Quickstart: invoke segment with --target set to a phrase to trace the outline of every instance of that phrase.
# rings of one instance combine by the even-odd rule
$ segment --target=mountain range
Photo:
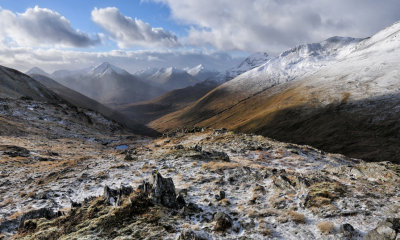
[[[337,37],[330,38],[320,43],[300,45],[268,60],[262,65],[244,73],[216,88],[191,105],[151,122],[149,126],[160,131],[166,131],[182,127],[197,126],[218,128],[223,127],[241,132],[262,134],[279,140],[312,145],[327,151],[343,153],[349,156],[374,161],[387,160],[396,162],[399,157],[399,135],[400,124],[397,108],[399,104],[399,71],[400,23],[397,23],[366,39],[360,39]]]

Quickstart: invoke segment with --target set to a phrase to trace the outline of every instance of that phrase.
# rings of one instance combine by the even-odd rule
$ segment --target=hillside
[[[398,23],[383,30],[372,37],[364,40],[334,37],[318,44],[302,45],[287,51],[265,63],[259,67],[245,73],[213,90],[201,99],[187,108],[154,121],[149,125],[159,130],[175,129],[184,126],[200,126],[225,127],[236,131],[258,133],[281,140],[304,144],[309,144],[331,152],[336,152],[371,161],[389,161],[398,162],[399,156],[399,114],[396,109],[399,104],[399,73],[398,68],[400,56],[398,49],[400,44],[399,34],[400,24]]]
[[[55,93],[61,98],[67,102],[75,106],[97,112],[109,119],[121,124],[132,131],[133,133],[150,136],[157,136],[157,132],[143,125],[138,123],[134,118],[129,118],[118,112],[96,101],[62,85],[52,79],[45,76],[36,74],[32,74],[31,77],[36,80]]]
[[[135,120],[143,124],[146,124],[165,115],[178,110],[182,109],[198,100],[207,93],[219,85],[217,82],[211,81],[204,81],[195,85],[180,89],[173,90],[162,95],[156,98],[149,101],[142,102],[120,106],[117,110],[130,118]]]

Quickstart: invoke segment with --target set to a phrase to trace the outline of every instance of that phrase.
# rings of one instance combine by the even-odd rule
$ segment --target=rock
[[[203,211],[202,208],[198,207],[198,205],[194,203],[192,203],[190,202],[187,206],[188,209],[193,212],[198,213]]]
[[[179,209],[187,205],[186,204],[186,203],[183,196],[182,195],[178,195],[177,200],[178,207]]]
[[[214,230],[217,231],[225,231],[233,226],[233,221],[230,216],[223,212],[217,212],[214,216],[214,221],[216,221],[216,224]]]
[[[219,152],[214,150],[210,151],[212,152],[204,151],[201,152],[203,157],[204,158],[212,160],[221,160],[226,162],[230,162],[230,159],[227,153],[223,152]]]
[[[183,230],[179,236],[178,236],[177,240],[206,240],[210,239],[209,237],[204,234],[200,234],[200,233],[189,230]]]
[[[120,198],[120,192],[117,190],[111,189],[107,186],[104,187],[104,192],[103,197],[105,202],[110,205],[118,205],[117,203],[117,199]]]
[[[21,216],[19,220],[19,227],[17,228],[23,228],[25,223],[25,221],[32,219],[46,218],[48,220],[53,218],[57,216],[56,215],[50,208],[40,208],[42,209],[33,210],[26,213]]]
[[[354,228],[351,224],[345,223],[340,226],[340,231],[343,235],[345,238],[350,239],[352,238],[355,233],[355,229]]]
[[[154,204],[160,204],[169,208],[171,208],[178,209],[179,207],[175,191],[175,187],[172,178],[163,178],[160,173],[155,173],[154,175],[153,173],[152,186],[152,190],[150,196]]]
[[[226,195],[224,191],[220,191],[220,194],[219,195],[215,195],[216,200],[219,201],[223,199],[225,199]]]
[[[389,218],[384,221],[377,224],[379,225],[374,229],[367,233],[364,239],[367,240],[395,240],[397,235],[400,233],[400,218]]]
[[[2,151],[4,155],[7,155],[11,157],[27,157],[30,155],[30,151],[25,148],[17,146],[7,145],[0,145],[0,151]]]
[[[107,186],[104,187],[104,192],[103,197],[105,202],[110,205],[116,206],[120,206],[122,202],[122,196],[126,196],[130,195],[133,191],[133,188],[130,186],[121,186],[121,188],[117,189],[111,189]]]
[[[180,144],[178,145],[176,145],[172,147],[172,149],[179,150],[183,150],[184,148],[184,146]]]

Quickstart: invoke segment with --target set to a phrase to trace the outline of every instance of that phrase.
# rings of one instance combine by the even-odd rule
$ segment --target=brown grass
[[[335,225],[331,222],[325,221],[318,223],[317,226],[320,231],[325,234],[329,234],[333,232],[334,226]]]
[[[202,168],[205,170],[210,170],[214,171],[219,170],[224,170],[236,168],[242,166],[238,163],[232,162],[222,162],[213,161],[206,163],[202,164]]]
[[[302,224],[306,223],[306,220],[305,215],[294,211],[291,211],[287,212],[288,215],[292,221],[298,224]]]

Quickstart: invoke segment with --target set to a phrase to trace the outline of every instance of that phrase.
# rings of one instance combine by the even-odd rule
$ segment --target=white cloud
[[[65,47],[86,47],[95,45],[100,43],[99,37],[92,38],[87,34],[73,28],[70,23],[65,17],[54,11],[44,8],[37,7],[29,8],[23,13],[14,13],[8,10],[0,8],[0,41],[6,42],[8,45],[27,46],[37,47],[40,46]]]
[[[180,45],[177,37],[173,33],[160,28],[154,28],[149,24],[137,19],[132,19],[121,14],[117,8],[112,7],[97,9],[96,7],[92,12],[92,20],[110,34],[113,39],[117,41],[118,46],[121,48],[125,48],[137,46],[154,47],[152,46],[172,47],[176,47]]]
[[[189,30],[189,36],[185,39],[185,43],[201,45],[209,44],[221,50],[270,51],[276,53],[302,43],[321,41],[335,35],[358,37],[364,37],[368,36],[400,19],[400,1],[394,0],[377,1],[373,0],[251,0],[165,0],[151,0],[157,2],[162,2],[170,7],[173,19],[191,26]]]
[[[0,44],[0,65],[10,67],[22,71],[26,71],[35,66],[42,68],[49,72],[61,69],[79,69],[96,65],[103,62],[109,62],[125,69],[132,73],[151,67],[168,67],[173,66],[179,68],[192,67],[201,64],[208,68],[212,69],[223,70],[239,63],[243,58],[233,58],[228,54],[219,52],[215,53],[205,53],[201,51],[171,51],[167,50],[163,51],[152,51],[146,50],[130,51],[116,50],[105,52],[94,52],[76,51],[57,49],[36,49],[24,47],[14,47],[10,48]]]

